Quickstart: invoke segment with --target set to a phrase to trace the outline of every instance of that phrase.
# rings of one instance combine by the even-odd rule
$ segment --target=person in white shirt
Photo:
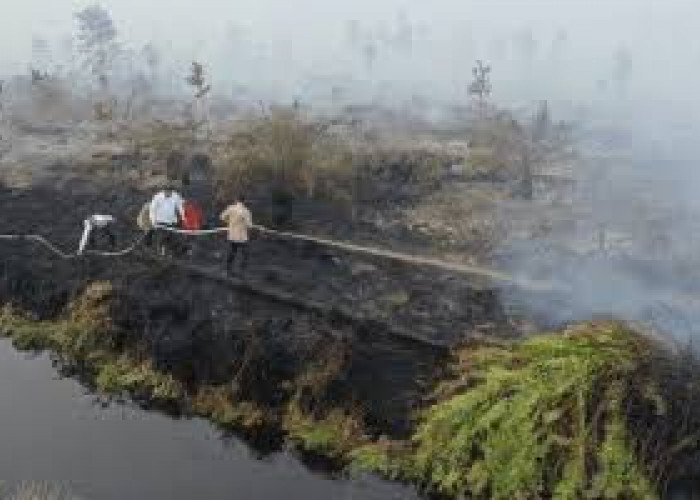
[[[178,193],[168,187],[155,195],[152,200],[149,207],[149,212],[151,223],[155,226],[166,226],[175,227],[184,215],[184,200]]]
[[[173,248],[173,234],[166,228],[173,228],[178,226],[179,222],[184,217],[184,199],[176,192],[170,188],[166,188],[154,196],[149,206],[149,214],[151,223],[154,228],[163,227],[167,229],[161,231],[160,252],[165,255],[167,248]]]
[[[115,237],[109,227],[116,220],[112,215],[94,214],[84,220],[84,230],[79,245],[77,253],[78,255],[82,255],[90,242],[92,241],[93,230],[98,229],[100,234],[108,238],[111,247],[113,248],[116,243]]]

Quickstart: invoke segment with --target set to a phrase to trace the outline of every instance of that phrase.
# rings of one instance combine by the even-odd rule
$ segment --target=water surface
[[[72,379],[60,379],[47,356],[31,356],[15,351],[7,340],[0,342],[0,477],[10,485],[20,480],[37,479],[61,483],[79,498],[116,500],[133,499],[165,500],[216,499],[293,499],[384,500],[417,498],[410,488],[369,477],[350,480],[332,479],[311,471],[290,454],[280,453],[261,460],[243,442],[229,438],[224,440],[214,427],[201,420],[174,419],[155,412],[147,412],[129,405],[113,404],[106,408],[95,404],[95,398]]]

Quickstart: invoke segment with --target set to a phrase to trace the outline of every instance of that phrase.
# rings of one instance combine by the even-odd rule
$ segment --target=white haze
[[[358,0],[354,1],[306,0],[301,4],[284,0],[108,0],[101,2],[114,17],[122,42],[136,51],[153,41],[171,61],[184,64],[193,57],[205,61],[214,75],[220,92],[240,83],[254,85],[275,98],[317,97],[308,90],[310,78],[337,78],[366,91],[369,83],[390,88],[385,94],[407,98],[416,95],[454,101],[465,99],[465,82],[469,80],[472,62],[479,57],[494,65],[495,98],[516,102],[545,99],[575,103],[600,100],[600,90],[611,78],[615,55],[621,48],[630,52],[632,80],[628,93],[647,100],[682,105],[700,82],[700,39],[694,35],[700,16],[700,3],[694,0],[443,0]],[[54,48],[74,30],[73,13],[91,2],[62,0],[1,1],[5,4],[0,29],[0,69],[16,72],[25,70],[31,58],[31,41],[35,35],[50,40]],[[375,70],[366,71],[361,50],[347,42],[350,22],[357,20],[361,42],[378,44]],[[387,41],[396,35],[402,24],[411,28],[411,50],[393,47]],[[524,54],[524,45],[516,40],[529,30],[534,40],[532,55]]]
[[[581,167],[578,229],[569,227],[546,238],[503,249],[507,265],[521,274],[538,274],[561,281],[575,290],[567,304],[535,303],[538,310],[557,320],[581,319],[591,314],[610,313],[634,319],[651,319],[678,334],[695,333],[700,314],[696,306],[676,307],[693,293],[692,273],[678,281],[678,267],[700,263],[700,223],[700,171],[697,160],[700,156],[700,35],[700,0],[316,0],[106,0],[100,3],[112,13],[122,45],[138,55],[146,43],[153,43],[161,54],[160,84],[170,92],[183,90],[183,77],[192,59],[204,61],[218,95],[249,99],[327,105],[336,86],[343,104],[362,102],[403,107],[423,102],[439,108],[468,101],[466,89],[476,58],[492,63],[493,100],[502,106],[522,109],[544,99],[551,103],[557,118],[576,119],[594,130],[614,126],[628,133],[628,141],[619,148],[630,158],[625,164],[598,166],[591,160]],[[32,39],[39,36],[51,42],[51,66],[67,66],[70,55],[65,40],[75,34],[74,13],[92,2],[61,0],[0,0],[3,6],[0,22],[0,74],[26,73],[32,64]],[[556,250],[556,242],[566,238],[573,247],[590,238],[597,224],[626,234],[628,253],[655,261],[640,270],[607,258],[574,259]],[[649,242],[660,226],[663,234],[661,248],[652,249]],[[376,47],[375,61],[369,68],[367,46]],[[598,149],[605,138],[599,131],[591,141]],[[615,74],[622,58],[627,69]],[[666,316],[652,312],[662,307]]]

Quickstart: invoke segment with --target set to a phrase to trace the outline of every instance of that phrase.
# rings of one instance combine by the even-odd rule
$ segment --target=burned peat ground
[[[126,398],[179,415],[198,415],[274,448],[289,441],[308,456],[339,468],[367,470],[416,483],[448,497],[520,498],[652,498],[667,491],[668,482],[698,476],[698,408],[700,398],[694,361],[620,322],[595,322],[547,335],[525,336],[517,304],[503,302],[503,287],[484,278],[327,248],[257,233],[251,244],[251,262],[244,280],[226,278],[221,269],[225,245],[222,235],[179,239],[191,252],[174,260],[164,260],[142,247],[125,256],[64,259],[29,241],[3,241],[1,247],[0,299],[4,305],[0,327],[19,349],[50,350],[63,370],[78,377],[101,394]],[[134,224],[137,212],[153,191],[124,180],[80,176],[65,168],[45,172],[29,186],[0,189],[1,234],[41,234],[69,254],[76,248],[84,217],[95,212],[117,215],[118,247],[124,248],[141,236]],[[251,196],[250,203],[259,224],[414,254],[436,255],[426,235],[372,223],[373,216],[352,220],[322,201],[286,206],[282,225],[269,196]],[[213,226],[220,208],[210,187],[190,184],[183,193],[202,202]],[[549,302],[558,298],[543,292],[536,299]],[[392,218],[384,206],[373,214]]]
[[[466,493],[485,498],[540,497],[545,491],[560,497],[653,498],[673,481],[696,476],[698,416],[692,410],[700,401],[693,362],[618,323],[591,323],[554,335],[522,340],[499,301],[499,294],[484,282],[427,269],[335,252],[312,245],[259,237],[253,243],[251,267],[244,281],[226,279],[220,269],[224,242],[210,237],[189,242],[191,255],[169,262],[142,249],[121,258],[92,256],[65,260],[28,241],[3,242],[0,298],[4,305],[0,326],[19,349],[50,350],[61,368],[100,392],[180,415],[199,415],[268,447],[293,442],[313,463],[373,471],[392,478],[408,480],[450,497]],[[1,190],[0,207],[5,215],[1,233],[40,233],[67,251],[75,246],[84,214],[106,211],[120,215],[121,247],[139,236],[130,223],[145,194],[124,186],[105,191],[85,183]]]
[[[377,435],[404,436],[418,407],[447,358],[449,346],[476,332],[507,336],[514,334],[500,309],[495,291],[484,287],[472,288],[466,279],[389,262],[339,254],[308,244],[301,245],[282,240],[258,238],[252,243],[250,267],[244,284],[212,279],[206,274],[224,276],[220,263],[225,246],[222,236],[186,241],[193,253],[180,261],[206,273],[194,273],[176,263],[160,260],[144,248],[122,258],[93,256],[65,261],[43,248],[22,240],[2,244],[2,301],[38,320],[57,320],[68,308],[93,283],[110,283],[110,318],[120,335],[114,342],[152,361],[154,369],[172,375],[192,395],[202,385],[229,387],[240,399],[270,409],[269,416],[279,412],[297,395],[312,399],[320,414],[336,407],[361,416],[364,425]],[[109,200],[76,184],[73,189],[40,187],[23,190],[2,190],[0,204],[6,216],[1,233],[12,234],[40,233],[66,251],[75,248],[84,214],[107,211],[120,217],[120,247],[138,237],[128,217],[144,202],[141,193],[125,191]],[[323,377],[318,388],[303,380]],[[180,412],[190,411],[183,402]]]

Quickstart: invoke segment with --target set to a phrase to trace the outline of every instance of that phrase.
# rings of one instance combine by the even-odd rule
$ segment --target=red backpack
[[[183,211],[184,213],[182,223],[182,228],[186,230],[198,230],[202,228],[204,219],[203,213],[200,207],[195,202],[187,200],[184,204]]]

